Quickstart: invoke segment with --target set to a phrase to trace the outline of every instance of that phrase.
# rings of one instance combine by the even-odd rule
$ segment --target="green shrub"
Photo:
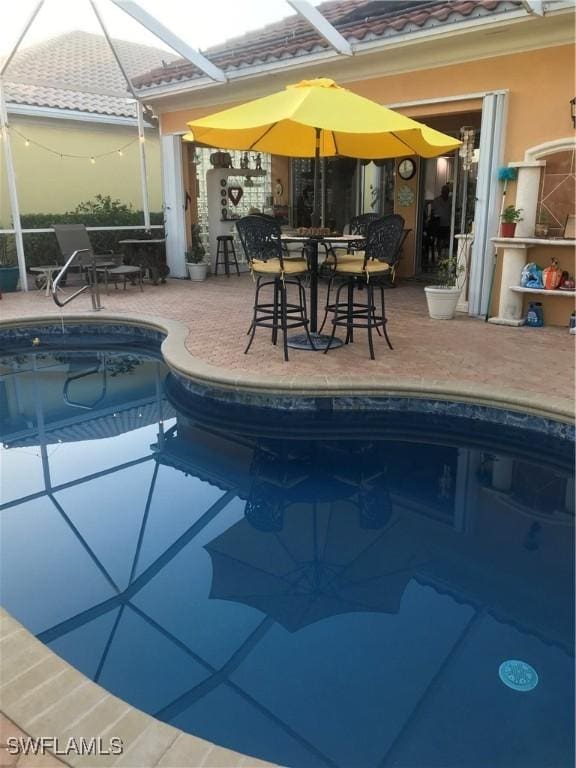
[[[59,223],[81,223],[88,227],[93,226],[137,226],[143,223],[143,212],[134,210],[131,205],[125,204],[108,196],[97,195],[94,199],[79,204],[74,210],[61,214],[34,213],[21,215],[22,229],[47,228]],[[23,234],[27,267],[64,262],[54,233]],[[111,232],[89,232],[90,239],[95,252],[108,251],[120,252],[119,240],[135,237],[145,237],[144,230],[120,230]],[[163,212],[150,212],[151,224],[163,224]],[[3,234],[0,238],[12,238],[12,236]]]

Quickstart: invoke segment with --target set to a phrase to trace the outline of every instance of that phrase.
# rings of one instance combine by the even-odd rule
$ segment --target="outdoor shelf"
[[[491,239],[496,245],[505,246],[541,245],[550,246],[563,246],[576,247],[576,240],[569,240],[560,238],[554,239],[551,238],[517,237],[509,238],[497,237]]]
[[[555,290],[533,288],[517,286],[511,286],[510,290],[514,292],[539,294],[546,295],[559,296],[576,297],[576,291],[562,290],[555,289]]]

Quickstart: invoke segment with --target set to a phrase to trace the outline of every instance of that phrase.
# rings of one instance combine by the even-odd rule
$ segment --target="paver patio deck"
[[[185,347],[196,358],[229,371],[237,377],[273,376],[279,383],[301,381],[311,385],[327,383],[335,386],[354,383],[393,387],[404,381],[424,380],[429,383],[468,390],[472,387],[523,394],[535,401],[554,398],[571,412],[574,388],[574,339],[566,328],[550,327],[540,328],[495,326],[461,314],[452,321],[429,320],[422,285],[406,283],[386,292],[389,334],[395,351],[388,349],[383,339],[376,338],[376,361],[369,360],[366,333],[357,330],[355,343],[332,350],[327,354],[290,350],[290,362],[283,362],[281,346],[273,347],[266,329],[258,329],[249,355],[242,354],[247,341],[246,332],[250,321],[254,287],[251,277],[246,275],[210,278],[204,284],[170,279],[165,285],[146,285],[143,294],[135,287],[104,294],[101,301],[107,313],[159,317],[182,322],[189,330]],[[5,294],[0,304],[0,319],[5,321],[43,315],[65,318],[85,312],[93,318],[89,295],[85,294],[61,310],[42,291]],[[321,286],[320,303],[321,307],[325,289]]]

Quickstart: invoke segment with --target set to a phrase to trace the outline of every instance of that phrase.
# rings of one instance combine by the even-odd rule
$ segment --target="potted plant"
[[[424,287],[430,318],[435,319],[452,319],[455,314],[463,283],[465,268],[464,264],[458,264],[457,255],[439,261],[437,273],[438,284]]]
[[[192,238],[191,247],[186,253],[186,260],[189,277],[191,281],[204,281],[206,278],[208,265],[205,259],[205,249],[202,243],[199,226],[198,224],[192,224],[191,231]]]
[[[0,293],[7,292],[16,292],[19,280],[19,270],[13,238],[9,236],[0,236]]]
[[[515,208],[513,205],[508,205],[501,214],[501,237],[514,237],[516,225],[519,221],[522,221],[521,212],[522,214],[522,209]]]

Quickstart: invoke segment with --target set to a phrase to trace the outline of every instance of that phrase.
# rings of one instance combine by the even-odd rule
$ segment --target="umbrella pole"
[[[314,192],[313,199],[313,209],[311,221],[313,227],[320,227],[320,144],[320,128],[315,128],[315,149],[314,172],[313,188]]]

